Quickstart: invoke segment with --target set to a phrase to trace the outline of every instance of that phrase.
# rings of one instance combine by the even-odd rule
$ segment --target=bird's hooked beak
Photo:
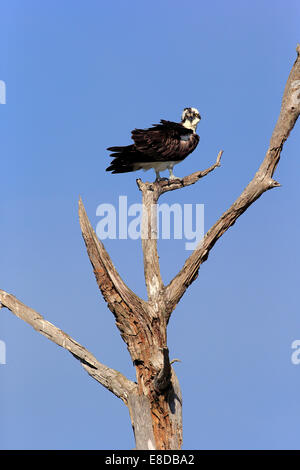
[[[201,119],[201,118],[200,114],[191,114],[187,116],[186,115],[186,119],[190,121],[191,122],[192,122],[196,119],[200,121]]]
[[[199,119],[200,122],[201,118],[200,114],[197,114],[197,116],[196,114],[192,120],[196,118]]]

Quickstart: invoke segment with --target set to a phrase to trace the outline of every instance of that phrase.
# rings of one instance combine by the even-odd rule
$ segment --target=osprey
[[[174,165],[179,163],[185,159],[197,146],[200,139],[196,132],[197,125],[201,118],[200,114],[196,108],[185,108],[182,114],[181,123],[177,123],[161,119],[160,124],[154,124],[152,128],[146,129],[136,129],[132,131],[132,137],[134,144],[126,146],[120,146],[110,147],[106,150],[112,151],[111,157],[113,157],[111,164],[106,170],[115,173],[122,173],[136,171],[141,169],[145,171],[154,168],[156,175],[156,180],[161,180],[160,171],[169,170],[169,179],[176,179],[173,170]]]

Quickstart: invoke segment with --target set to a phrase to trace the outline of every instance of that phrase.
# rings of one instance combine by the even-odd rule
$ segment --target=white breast
[[[166,161],[164,162],[136,162],[134,166],[135,170],[142,169],[146,171],[153,168],[155,170],[159,172],[163,171],[167,169],[171,169],[177,164],[181,162],[179,161]]]

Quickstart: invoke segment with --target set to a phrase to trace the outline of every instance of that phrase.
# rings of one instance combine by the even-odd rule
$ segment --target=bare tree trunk
[[[194,251],[189,257],[180,271],[166,287],[162,281],[157,250],[156,225],[156,208],[159,197],[166,192],[182,188],[195,183],[220,165],[222,150],[218,155],[216,163],[206,170],[196,172],[182,179],[146,183],[136,180],[143,197],[142,245],[144,260],[144,271],[148,297],[146,301],[137,296],[124,282],[114,266],[102,243],[97,237],[92,228],[81,200],[79,202],[79,216],[82,233],[99,288],[109,308],[115,317],[116,324],[127,347],[136,370],[136,382],[130,381],[119,372],[100,363],[90,352],[61,330],[47,321],[39,314],[19,301],[13,296],[0,290],[0,305],[7,308],[42,334],[67,350],[75,357],[92,377],[121,399],[128,407],[134,432],[137,449],[180,449],[182,444],[182,398],[179,384],[171,364],[167,344],[167,325],[172,312],[190,284],[197,278],[199,269],[202,263],[207,260],[209,253],[217,241],[236,221],[241,214],[267,190],[281,186],[273,178],[284,144],[295,124],[300,113],[300,46],[297,45],[297,58],[290,73],[284,92],[280,114],[264,159],[256,174],[238,198],[210,229]]]
[[[127,288],[115,270],[110,259],[103,246],[96,236],[88,219],[81,200],[79,204],[79,215],[82,231],[89,257],[94,268],[96,279],[104,297],[108,299],[108,305],[115,317],[117,326],[127,346],[136,370],[137,388],[130,397],[128,405],[136,440],[136,448],[153,449],[177,449],[181,447],[182,439],[181,396],[178,382],[170,364],[166,335],[165,305],[163,297],[163,285],[160,274],[156,244],[156,239],[142,239],[144,254],[145,275],[149,299],[146,303]],[[146,191],[145,206],[145,212],[150,214],[146,218],[147,228],[151,233],[151,219],[150,215],[153,206],[152,191]]]

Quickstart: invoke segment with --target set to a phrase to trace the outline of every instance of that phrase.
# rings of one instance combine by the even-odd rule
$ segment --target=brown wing
[[[111,156],[113,159],[106,171],[112,171],[112,173],[120,173],[134,171],[137,169],[135,163],[145,163],[169,161],[180,161],[186,158],[196,147],[199,141],[199,136],[183,126],[181,124],[163,120],[162,119],[160,124],[155,125],[151,128],[143,130],[139,129],[132,130],[132,137],[134,144],[126,146],[110,147],[107,149],[113,152]]]
[[[198,144],[199,140],[199,135],[193,134],[192,130],[186,128],[180,124],[168,121],[161,120],[161,124],[156,124],[151,128],[143,130],[141,129],[135,129],[132,133],[132,137],[134,141],[134,147],[139,154],[143,156],[142,161],[146,162],[157,161],[178,161],[182,160],[194,150]]]

